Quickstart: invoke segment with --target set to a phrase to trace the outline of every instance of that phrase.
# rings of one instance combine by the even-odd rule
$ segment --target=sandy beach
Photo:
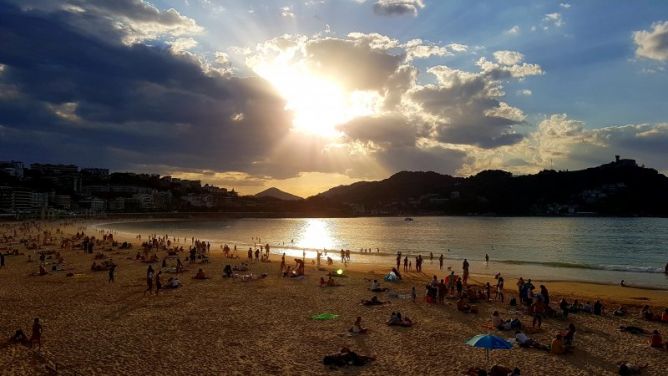
[[[455,301],[447,298],[444,305],[424,303],[424,286],[437,270],[437,263],[426,262],[424,273],[406,273],[402,282],[381,284],[401,294],[409,293],[412,286],[417,288],[417,301],[389,297],[388,293],[374,294],[390,304],[371,307],[361,305],[360,301],[375,295],[368,290],[370,279],[382,279],[392,266],[356,265],[353,258],[346,268],[337,262],[327,270],[345,269],[344,276],[335,279],[344,286],[320,288],[318,282],[326,273],[307,262],[305,279],[297,280],[282,277],[279,269],[280,260],[274,256],[269,263],[252,263],[249,270],[255,275],[268,273],[265,279],[246,281],[222,278],[223,266],[247,261],[243,251],[239,260],[224,259],[217,245],[211,245],[210,263],[185,265],[187,269],[180,277],[183,287],[153,295],[144,293],[147,263],[134,259],[141,241],[131,238],[114,240],[134,242],[132,250],[122,250],[108,242],[96,246],[95,252],[101,251],[117,265],[116,282],[108,283],[107,272],[91,272],[93,257],[75,246],[73,250],[60,250],[61,239],[70,237],[88,223],[42,223],[41,230],[52,231],[54,244],[39,248],[60,251],[65,260],[65,271],[49,271],[48,275],[32,276],[38,269],[39,261],[32,251],[13,241],[0,247],[19,250],[23,255],[5,257],[5,268],[0,269],[0,334],[8,339],[19,327],[29,334],[33,318],[40,317],[44,330],[41,352],[11,343],[0,347],[0,374],[27,375],[49,374],[47,366],[64,375],[136,375],[157,374],[244,375],[277,374],[300,375],[343,374],[377,375],[394,374],[417,375],[460,375],[470,367],[485,366],[485,351],[465,345],[466,340],[478,334],[490,332],[504,338],[513,337],[513,332],[491,330],[491,313],[497,309],[504,318],[519,318],[525,326],[531,326],[531,317],[514,307],[498,302],[477,303],[480,312],[474,315],[457,312]],[[535,349],[514,348],[492,351],[490,364],[500,364],[521,369],[523,375],[601,375],[617,373],[616,362],[623,360],[648,366],[643,375],[663,375],[668,367],[667,351],[649,348],[647,337],[617,331],[618,325],[632,325],[668,334],[668,323],[643,321],[638,314],[641,305],[648,304],[658,313],[668,306],[668,291],[568,282],[547,282],[553,307],[562,296],[584,300],[602,299],[608,311],[603,316],[581,313],[569,315],[569,320],[546,318],[541,329],[528,335],[541,343],[549,344],[556,333],[565,330],[571,321],[577,328],[573,353],[559,356]],[[344,345],[361,354],[377,356],[376,360],[365,366],[333,369],[322,364],[323,356],[337,352]],[[400,311],[416,322],[412,328],[388,327],[385,322],[393,311]],[[367,335],[349,336],[347,332],[358,315],[369,331]],[[611,311],[619,304],[627,305],[630,313],[623,317],[612,316]],[[338,314],[336,320],[312,321],[311,316],[320,313]],[[476,274],[474,269],[472,283],[493,282],[493,276]],[[515,278],[506,280],[506,295],[516,295]],[[202,268],[211,279],[192,280],[198,268]],[[88,226],[85,234],[99,239],[103,235]],[[173,274],[163,273],[163,283]],[[159,250],[158,257],[162,259],[167,253]],[[453,267],[459,273],[462,265]],[[18,238],[29,235],[19,232]],[[0,232],[10,232],[6,226]],[[159,271],[160,262],[153,265]]]

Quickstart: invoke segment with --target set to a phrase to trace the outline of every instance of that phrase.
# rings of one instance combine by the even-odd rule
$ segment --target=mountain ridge
[[[281,190],[275,187],[271,187],[258,193],[252,196],[260,198],[266,198],[268,197],[286,201],[296,201],[303,200],[303,198],[299,196],[291,194],[287,192]]]

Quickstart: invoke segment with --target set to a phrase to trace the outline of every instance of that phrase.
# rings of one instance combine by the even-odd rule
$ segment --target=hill
[[[294,201],[303,200],[303,198],[283,191],[274,187],[272,187],[265,190],[254,195],[254,197],[263,198],[273,198],[281,200],[290,201]]]
[[[384,180],[372,182],[359,182],[346,186],[336,187],[308,199],[314,204],[345,205],[352,214],[361,215],[438,214],[467,215],[594,215],[617,216],[668,216],[668,178],[653,169],[638,166],[633,160],[618,160],[596,167],[575,171],[563,171],[545,170],[533,175],[514,176],[508,172],[497,170],[488,170],[469,177],[456,177],[430,172],[400,172]]]

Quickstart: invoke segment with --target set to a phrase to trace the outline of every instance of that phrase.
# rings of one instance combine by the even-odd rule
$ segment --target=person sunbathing
[[[9,339],[9,343],[12,344],[21,344],[26,346],[30,346],[30,342],[28,338],[25,334],[22,329],[18,329]]]
[[[387,288],[381,288],[380,285],[377,280],[373,280],[371,284],[370,291],[375,292],[384,292],[390,290]]]
[[[38,275],[40,276],[48,274],[48,273],[46,269],[43,264],[40,264],[39,266],[39,270]]]
[[[510,320],[503,320],[500,315],[498,311],[494,311],[492,315],[492,326],[497,329],[500,330],[509,330],[510,328]]]
[[[370,300],[363,300],[362,299],[361,304],[367,306],[381,305],[389,303],[390,302],[383,302],[378,300],[377,296],[373,296]]]
[[[655,348],[663,348],[664,344],[663,343],[662,337],[659,332],[658,330],[654,330],[651,335],[649,341],[650,347]]]
[[[396,326],[409,327],[413,325],[413,323],[411,319],[406,316],[402,317],[401,313],[399,312],[393,312],[392,311],[390,319],[385,323],[389,326]]]
[[[363,366],[376,359],[375,356],[369,356],[359,355],[348,348],[344,346],[339,352],[330,355],[326,355],[323,359],[323,364],[331,366],[344,366],[348,365],[359,366]]]
[[[247,264],[246,263],[242,263],[239,265],[235,265],[232,269],[232,270],[237,271],[248,271],[249,269]]]
[[[223,277],[229,278],[232,276],[233,272],[231,267],[229,264],[225,266],[223,270]]]
[[[651,333],[650,332],[642,328],[635,326],[628,326],[622,325],[617,329],[623,332],[627,332],[632,334],[641,335],[648,335]]]
[[[624,316],[628,313],[626,309],[622,306],[620,305],[617,309],[613,311],[613,315],[615,316],[619,316],[620,317]]]
[[[516,341],[520,347],[527,348],[534,348],[547,351],[549,350],[548,346],[541,344],[533,339],[527,336],[526,334],[519,330],[515,331],[515,337]]]
[[[490,368],[489,376],[516,376],[520,375],[520,371],[518,368],[512,369],[508,367],[501,365],[496,365],[492,366],[491,370]]]
[[[178,288],[182,286],[182,284],[178,278],[176,277],[170,277],[168,281],[164,287],[165,288],[169,289],[173,289]]]
[[[367,329],[362,327],[361,321],[361,317],[358,316],[353,325],[349,330],[350,333],[355,334],[363,334],[367,333]]]
[[[561,334],[557,334],[555,338],[553,340],[550,347],[550,353],[554,355],[560,355],[565,354],[566,350],[563,342],[563,338]]]
[[[478,313],[478,311],[476,307],[469,304],[465,303],[463,298],[460,297],[458,301],[457,302],[457,307],[458,311],[466,313]]]
[[[570,322],[567,329],[563,335],[564,343],[564,344],[567,348],[573,346],[574,336],[576,332],[575,324],[571,323]]]
[[[330,276],[329,278],[328,276],[327,284],[326,282],[327,287],[336,287],[341,286],[343,285],[339,284]]]
[[[618,370],[618,375],[634,375],[641,374],[643,369],[647,368],[649,364],[640,365],[636,365],[625,360],[623,361],[617,362]]]
[[[193,278],[194,279],[201,280],[208,279],[208,278],[205,274],[203,270],[203,269],[200,268],[196,274]]]
[[[655,317],[652,311],[648,305],[645,305],[640,312],[641,318],[648,321],[652,321],[655,320]]]

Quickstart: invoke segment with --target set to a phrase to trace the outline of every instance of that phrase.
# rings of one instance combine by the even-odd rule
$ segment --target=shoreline
[[[536,282],[550,284],[550,291],[556,295],[584,299],[595,300],[599,297],[604,296],[606,301],[615,304],[623,304],[637,307],[646,304],[653,306],[668,306],[668,288],[649,286],[641,286],[631,285],[623,288],[617,284],[592,281],[573,280],[540,279],[532,278]],[[375,273],[379,270],[389,271],[393,265],[391,259],[388,264],[374,263],[350,262],[345,269],[357,273]],[[428,282],[434,274],[445,276],[448,270],[438,271],[434,264],[426,262],[423,266],[427,272],[418,275],[411,272],[407,275],[412,277],[417,281]],[[102,224],[88,224],[98,231],[112,231],[118,241],[126,241],[137,247],[141,242],[128,232],[105,229],[101,228]],[[482,284],[489,282],[493,285],[496,283],[492,274],[486,274],[471,272],[471,280],[480,282]],[[520,276],[504,274],[506,281],[506,292],[516,292],[509,288]],[[215,247],[213,242],[211,255],[216,258],[223,259],[221,251]],[[274,262],[280,260],[279,254],[272,251],[269,257]],[[335,266],[342,267],[336,256],[336,251],[332,251]],[[350,251],[355,255],[365,255],[362,253]],[[531,278],[529,273],[524,273],[525,277]],[[380,257],[392,257],[388,254]],[[307,269],[311,264],[307,261]],[[246,251],[240,250],[241,255]],[[315,258],[306,258],[310,261]],[[458,270],[456,274],[461,274]]]
[[[619,287],[619,280],[626,279],[626,288],[654,291],[668,291],[668,287],[634,282],[624,274],[630,276],[651,274],[657,277],[665,275],[657,267],[655,271],[613,269],[612,267],[622,267],[613,265],[609,268],[601,267],[597,268],[587,264],[582,264],[513,260],[491,260],[490,264],[497,268],[486,273],[477,273],[483,276],[490,277],[498,272],[502,272],[505,277],[517,278],[522,277],[530,277],[533,267],[541,268],[540,277],[536,276],[535,278],[547,283],[565,283],[602,285],[612,287]],[[125,230],[117,230],[113,228],[114,224],[142,222],[169,222],[180,221],[184,219],[160,218],[152,220],[136,220],[107,222],[91,221],[91,226],[99,230],[111,231],[115,234],[122,235],[126,241],[135,241],[136,233]],[[358,265],[392,265],[396,252],[390,253],[384,250],[380,252],[363,253],[356,250],[351,250],[350,254],[359,258],[353,264]],[[617,273],[621,274],[618,280],[612,281],[590,280],[575,278],[554,278],[546,274],[552,272],[556,274],[563,269],[568,270],[570,274],[591,272],[613,274]],[[277,255],[283,252],[293,256],[301,256],[302,251],[307,251],[307,259],[315,259],[315,252],[319,250],[314,248],[274,244],[272,244],[272,254]],[[465,257],[460,256],[456,257],[445,256],[446,264],[456,270]],[[430,252],[424,251],[402,251],[403,254],[412,257],[419,254],[426,256]],[[212,245],[217,246],[227,242],[216,239],[207,239],[190,234],[202,240],[211,241]],[[487,264],[480,260],[468,257],[469,261],[481,267],[487,268]],[[237,245],[255,247],[259,244],[247,242],[236,242]],[[329,250],[331,258],[338,259],[338,250]],[[434,266],[431,262],[425,262],[424,266],[428,271]],[[231,245],[235,243],[231,241],[226,241]],[[436,251],[435,256],[442,254]],[[432,262],[437,263],[437,257]]]

